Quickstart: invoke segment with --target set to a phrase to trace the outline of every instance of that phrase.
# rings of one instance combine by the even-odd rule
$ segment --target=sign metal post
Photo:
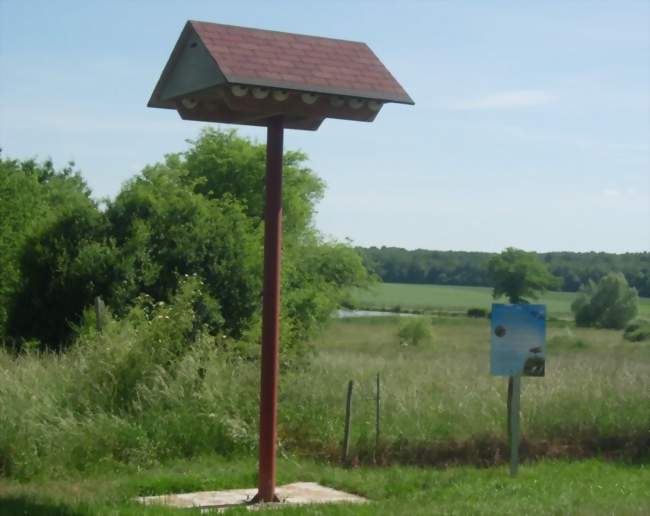
[[[510,454],[510,474],[513,476],[517,475],[519,458],[519,428],[520,406],[520,396],[521,376],[510,376],[508,382],[508,397],[507,401],[508,419],[508,439]]]

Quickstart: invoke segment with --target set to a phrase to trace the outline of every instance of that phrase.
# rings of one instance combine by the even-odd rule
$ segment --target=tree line
[[[366,267],[385,282],[400,283],[476,286],[493,286],[487,265],[495,253],[454,251],[408,250],[396,247],[358,247],[357,249],[363,256]],[[558,278],[556,288],[562,291],[575,292],[585,285],[598,281],[611,272],[619,272],[623,274],[629,285],[635,288],[641,297],[650,297],[650,252],[617,254],[598,252],[550,252],[548,253],[536,253],[552,275]]]
[[[169,154],[127,182],[114,199],[97,201],[73,164],[57,170],[51,161],[0,159],[0,342],[13,349],[33,348],[61,350],[73,342],[91,315],[94,298],[100,295],[116,318],[128,317],[135,307],[169,302],[189,280],[193,289],[193,323],[198,330],[239,342],[259,342],[262,281],[265,146],[228,131],[206,130],[182,153]],[[313,225],[315,203],[321,198],[325,185],[306,165],[306,154],[289,151],[284,154],[284,229],[283,250],[282,343],[285,356],[301,347],[346,296],[349,288],[367,285],[369,277],[358,253],[347,245],[323,239]]]
[[[638,291],[630,286],[621,272],[609,272],[597,282],[591,280],[581,287],[571,306],[577,326],[616,329],[627,329],[624,335],[627,340],[646,340],[648,321],[641,319],[632,321],[638,312]],[[501,253],[490,258],[487,265],[489,275],[493,285],[493,295],[495,299],[505,296],[511,304],[527,304],[536,299],[547,290],[557,288],[560,279],[549,272],[548,268],[536,254],[510,247]],[[468,316],[484,316],[475,310],[468,310]]]

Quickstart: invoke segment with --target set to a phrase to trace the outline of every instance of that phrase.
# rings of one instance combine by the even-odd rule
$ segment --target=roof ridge
[[[390,102],[413,104],[413,100],[367,44],[360,42],[320,36],[313,36],[188,19],[158,83],[169,82],[172,92],[181,93],[201,90],[218,85],[224,86],[236,84],[257,88],[287,90],[342,97],[352,97],[354,100],[330,99],[340,109],[344,102],[351,103],[344,116],[353,118],[374,117],[383,103]],[[151,103],[170,107],[174,104],[159,98],[161,90],[157,84]],[[364,104],[358,98],[372,101],[368,108],[360,109]],[[257,91],[258,99],[264,99],[270,93]],[[197,40],[200,44],[200,51],[188,51],[196,47]],[[306,105],[312,105],[317,97],[313,97]],[[174,97],[170,92],[166,98]]]
[[[188,23],[193,25],[196,23],[220,26],[238,29],[266,32],[291,36],[298,36],[313,39],[320,39],[341,42],[359,44],[369,48],[365,42],[341,38],[322,36],[318,36],[300,33],[253,27],[249,27],[230,24],[221,23],[198,20],[188,20]]]

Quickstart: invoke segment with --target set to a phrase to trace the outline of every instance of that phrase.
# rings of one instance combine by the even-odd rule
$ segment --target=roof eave
[[[401,95],[383,92],[371,91],[366,91],[355,89],[350,89],[320,85],[308,85],[286,81],[257,78],[241,76],[226,75],[226,79],[229,84],[239,84],[251,87],[261,87],[274,88],[286,90],[297,91],[357,98],[361,98],[378,101],[384,103],[388,102],[412,105],[416,104],[407,93]]]
[[[174,109],[177,107],[170,101],[162,101],[152,96],[150,100],[148,101],[147,106],[147,107],[151,108]]]
[[[180,35],[169,57],[152,93],[151,97],[146,107],[166,108],[165,102],[160,100],[160,92],[167,77],[173,68],[182,48],[182,44],[187,37],[189,32],[195,30],[190,21],[186,22]]]

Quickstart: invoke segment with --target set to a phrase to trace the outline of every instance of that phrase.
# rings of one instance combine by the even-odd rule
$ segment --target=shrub
[[[576,350],[580,350],[589,348],[589,344],[583,339],[572,336],[556,336],[549,339],[548,344],[549,348],[553,348],[557,347],[566,350],[574,349]]]
[[[601,328],[622,329],[636,314],[638,310],[638,295],[636,289],[629,287],[623,273],[609,273],[600,280],[597,284],[592,281],[582,287],[578,296],[572,304],[571,308],[575,315],[576,326],[592,326]]]
[[[637,318],[626,325],[623,337],[627,340],[633,342],[638,342],[643,341],[650,340],[650,321],[646,319],[641,318]]]
[[[430,323],[427,319],[419,317],[405,317],[400,320],[398,334],[399,340],[401,344],[406,346],[411,345],[416,346],[422,344],[426,344],[431,342],[433,337]]]
[[[467,315],[468,317],[479,318],[484,318],[488,316],[488,310],[483,308],[471,308],[467,310]]]
[[[85,319],[78,338],[66,354],[40,353],[10,354],[0,349],[0,405],[3,409],[0,425],[0,475],[27,478],[44,471],[83,470],[101,463],[121,462],[147,466],[165,459],[215,452],[224,455],[253,450],[255,443],[256,385],[257,365],[244,363],[241,357],[246,354],[233,347],[234,341],[222,335],[210,335],[200,313],[205,296],[199,278],[183,279],[169,303],[155,302],[143,295],[123,320],[109,319],[100,334]]]

